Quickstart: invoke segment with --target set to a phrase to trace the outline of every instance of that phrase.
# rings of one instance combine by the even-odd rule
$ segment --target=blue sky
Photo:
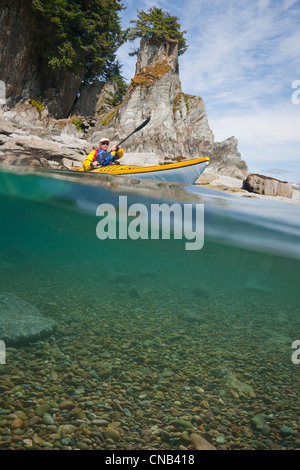
[[[158,0],[154,2],[146,0],[122,0],[126,10],[121,13],[122,27],[131,27],[130,20],[137,18],[137,9],[147,11],[150,7],[157,6],[179,18],[182,30],[187,30],[186,37],[189,48],[179,59],[179,70],[182,88],[185,93],[201,96],[204,100],[211,129],[214,133],[216,141],[221,141],[233,135],[239,139],[239,149],[250,170],[294,182],[300,182],[300,0],[216,0]],[[136,57],[130,58],[127,53],[137,48],[135,43],[127,43],[118,50],[118,59],[123,66],[122,71],[125,78],[129,80],[134,76]]]

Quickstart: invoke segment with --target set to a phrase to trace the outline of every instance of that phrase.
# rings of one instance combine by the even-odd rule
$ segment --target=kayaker
[[[124,155],[124,151],[120,148],[115,147],[117,146],[112,146],[111,151],[108,151],[109,142],[110,142],[108,138],[104,137],[99,140],[99,148],[90,152],[90,153],[83,162],[83,166],[84,170],[90,170],[100,166],[105,166],[117,163],[117,159],[121,158]]]

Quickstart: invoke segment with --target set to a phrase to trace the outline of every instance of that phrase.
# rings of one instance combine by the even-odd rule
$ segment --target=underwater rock
[[[0,338],[8,345],[14,345],[25,342],[38,340],[43,337],[51,334],[55,330],[57,326],[56,322],[52,319],[42,316],[38,309],[21,299],[10,293],[5,294],[0,294]]]
[[[128,291],[128,295],[133,298],[140,299],[141,299],[141,296],[137,288],[133,287]]]
[[[192,288],[191,293],[197,297],[203,298],[207,298],[211,296],[211,292],[210,291],[206,286],[202,285],[203,286],[199,286]]]
[[[196,322],[203,323],[206,321],[207,315],[203,313],[200,311],[186,309],[182,309],[182,310],[178,312],[177,317],[182,319],[188,322]]]
[[[290,436],[294,434],[294,430],[291,427],[287,426],[283,426],[280,430],[280,434],[283,436]]]
[[[255,414],[257,415],[254,415],[251,421],[254,428],[258,430],[262,430],[265,424],[265,420],[264,415],[260,414]]]
[[[274,293],[274,289],[273,288],[258,280],[256,280],[250,279],[252,280],[248,280],[245,285],[246,289],[255,292],[265,294],[272,294]]]
[[[216,450],[216,448],[214,446],[201,436],[195,433],[192,433],[190,436],[192,442],[196,450]]]
[[[225,386],[229,389],[236,398],[238,398],[241,396],[247,396],[251,398],[255,398],[255,393],[252,387],[236,378],[232,372],[227,368],[222,366],[218,366],[212,371],[212,375],[224,381]]]

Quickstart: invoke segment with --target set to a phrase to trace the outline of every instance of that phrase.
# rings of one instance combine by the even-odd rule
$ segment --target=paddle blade
[[[135,129],[134,133],[140,130],[148,124],[151,118],[151,116],[149,116],[139,127]]]
[[[125,138],[120,142],[118,143],[116,147],[122,146],[120,145],[125,142],[129,137],[140,130],[148,124],[151,118],[151,116],[149,116],[141,125],[132,132]]]

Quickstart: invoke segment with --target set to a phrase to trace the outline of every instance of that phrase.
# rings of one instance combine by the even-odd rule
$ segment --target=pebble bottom
[[[188,322],[183,315],[174,317],[171,303],[162,307],[158,301],[147,308],[139,306],[139,301],[133,300],[130,307],[119,308],[117,314],[96,301],[88,307],[94,314],[87,317],[84,303],[77,305],[76,315],[66,315],[68,304],[54,315],[60,326],[53,335],[45,340],[7,349],[7,360],[0,370],[0,449],[98,450],[195,450],[196,434],[216,448],[221,450],[278,449],[296,449],[300,447],[299,376],[295,367],[287,361],[277,361],[286,352],[275,349],[255,349],[252,344],[257,344],[257,332],[248,327],[249,319],[236,312],[235,322],[219,316],[210,305],[206,308],[210,318],[203,322]],[[251,386],[251,394],[240,394],[213,371],[221,365],[226,366],[243,383]]]

